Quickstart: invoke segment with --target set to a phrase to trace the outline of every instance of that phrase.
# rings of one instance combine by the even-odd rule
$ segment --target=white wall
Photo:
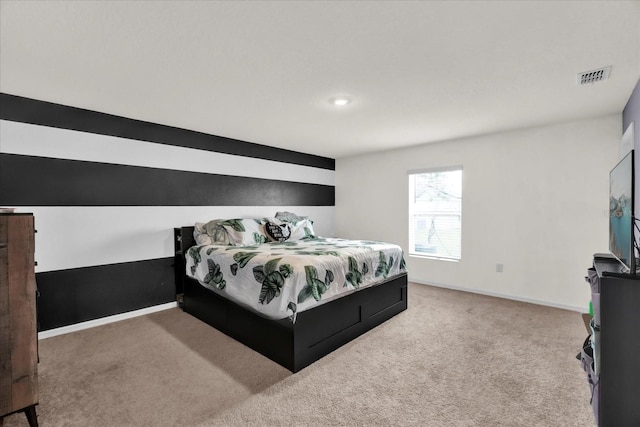
[[[616,164],[621,133],[619,114],[551,126],[476,137],[340,159],[336,160],[336,235],[341,237],[386,240],[403,246],[411,281],[457,288],[585,311],[590,298],[589,289],[583,279],[594,252],[608,252],[608,178],[610,169]],[[462,261],[457,262],[408,257],[408,169],[463,165]],[[504,272],[496,273],[496,263],[504,264]]]

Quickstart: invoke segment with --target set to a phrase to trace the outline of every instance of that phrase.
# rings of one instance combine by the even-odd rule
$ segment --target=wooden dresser
[[[35,406],[38,402],[37,364],[38,360],[37,347],[36,289],[34,265],[34,218],[32,214],[10,214],[0,213],[0,427],[3,423],[4,416],[21,411],[26,414],[30,426],[38,426]]]

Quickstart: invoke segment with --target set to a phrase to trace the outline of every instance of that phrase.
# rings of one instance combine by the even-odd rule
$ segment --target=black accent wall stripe
[[[39,293],[38,304],[38,316],[39,330],[43,331],[162,304],[175,301],[175,289],[173,265],[173,257],[149,260],[65,270],[37,273],[36,280]]]
[[[127,118],[104,113],[37,100],[4,93],[0,93],[0,118],[13,121],[113,136],[163,144],[186,147],[235,155],[276,161],[325,169],[335,170],[335,159],[297,152],[184,129]]]
[[[255,178],[162,169],[155,168],[28,156],[0,153],[0,205],[7,206],[333,206],[335,202],[335,186]]]

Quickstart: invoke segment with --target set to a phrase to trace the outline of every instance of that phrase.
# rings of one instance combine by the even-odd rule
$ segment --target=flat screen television
[[[636,261],[634,231],[635,224],[634,215],[634,150],[632,150],[610,171],[609,217],[609,250],[623,265],[622,273],[636,274]]]

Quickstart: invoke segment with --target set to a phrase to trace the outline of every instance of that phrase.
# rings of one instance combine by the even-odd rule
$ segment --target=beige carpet
[[[594,426],[586,379],[575,356],[587,333],[578,313],[410,283],[409,309],[295,375],[176,308],[92,329],[40,341],[40,404],[37,408],[40,426],[224,426],[228,425],[285,426],[329,426]],[[24,426],[28,424],[22,413],[5,418],[5,426]]]

